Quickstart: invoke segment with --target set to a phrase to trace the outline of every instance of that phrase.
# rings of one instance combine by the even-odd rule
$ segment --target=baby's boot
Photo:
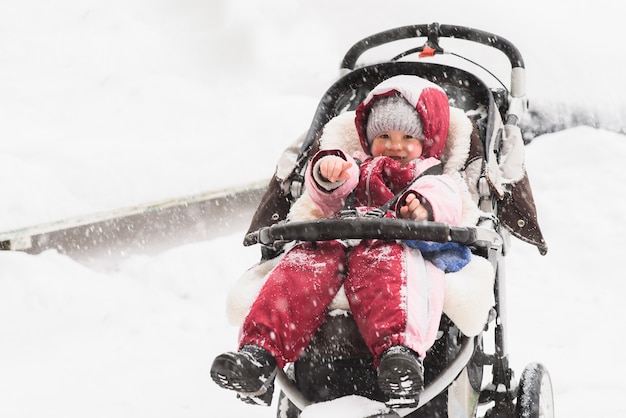
[[[246,345],[237,352],[227,352],[216,357],[213,362],[210,373],[212,378],[220,387],[238,392],[238,397],[245,402],[270,405],[273,391],[273,383],[277,370],[277,364],[275,358],[266,350],[258,346]]]
[[[394,346],[385,351],[380,358],[378,368],[378,384],[380,389],[388,398],[387,405],[393,407],[416,407],[419,402],[419,395],[424,387],[424,371],[422,359],[412,350],[403,346]]]

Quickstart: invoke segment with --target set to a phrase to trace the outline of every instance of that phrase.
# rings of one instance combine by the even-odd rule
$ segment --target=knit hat
[[[382,132],[391,131],[402,131],[416,138],[421,138],[423,135],[423,129],[421,119],[415,108],[403,97],[397,94],[386,96],[382,96],[375,99],[371,108],[366,125],[366,134],[368,143],[371,145],[374,138]]]

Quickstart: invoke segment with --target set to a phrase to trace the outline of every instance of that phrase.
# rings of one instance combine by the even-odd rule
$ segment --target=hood
[[[366,134],[367,120],[373,104],[378,98],[397,93],[401,95],[411,104],[415,107],[422,121],[424,137],[423,152],[422,157],[427,158],[432,157],[440,159],[446,147],[446,139],[448,135],[450,112],[449,104],[447,96],[443,89],[431,82],[417,76],[407,75],[401,75],[387,79],[374,88],[356,109],[355,124],[362,148],[367,154],[371,156],[370,147]]]

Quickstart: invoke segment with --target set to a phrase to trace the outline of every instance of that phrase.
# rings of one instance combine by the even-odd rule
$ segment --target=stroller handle
[[[367,50],[401,39],[428,37],[426,44],[437,52],[442,53],[443,51],[438,42],[439,38],[456,38],[482,44],[499,50],[505,54],[509,60],[512,68],[524,68],[524,62],[520,51],[508,40],[492,33],[464,26],[431,23],[405,26],[391,29],[371,35],[354,44],[345,55],[341,64],[341,69],[353,70],[360,56]]]
[[[388,218],[335,218],[318,220],[293,222],[268,226],[246,235],[243,244],[247,246],[257,244],[270,245],[282,241],[322,241],[338,239],[359,239],[408,240],[431,241],[443,243],[448,242],[456,242],[461,244],[470,245],[477,242],[477,233],[476,228],[464,227],[453,227],[444,223]]]
[[[510,93],[512,98],[511,105],[507,117],[506,123],[516,125],[527,107],[526,94],[526,81],[524,61],[520,51],[511,42],[504,38],[492,33],[464,26],[440,24],[435,22],[430,24],[421,24],[398,27],[374,34],[361,40],[353,45],[344,56],[341,65],[341,73],[349,72],[355,69],[358,60],[364,52],[382,45],[403,39],[427,37],[427,42],[421,47],[417,48],[412,52],[422,52],[425,46],[431,48],[436,53],[443,54],[444,50],[439,45],[439,38],[453,38],[481,44],[494,48],[502,52],[509,60],[511,67]]]

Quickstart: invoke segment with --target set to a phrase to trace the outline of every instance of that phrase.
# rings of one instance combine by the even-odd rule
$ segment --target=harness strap
[[[440,163],[429,168],[423,172],[407,184],[400,192],[395,195],[388,201],[383,205],[378,208],[371,209],[365,213],[364,217],[382,218],[392,206],[394,206],[399,198],[410,189],[410,188],[417,180],[426,175],[439,175],[443,174],[443,167],[441,163]]]

